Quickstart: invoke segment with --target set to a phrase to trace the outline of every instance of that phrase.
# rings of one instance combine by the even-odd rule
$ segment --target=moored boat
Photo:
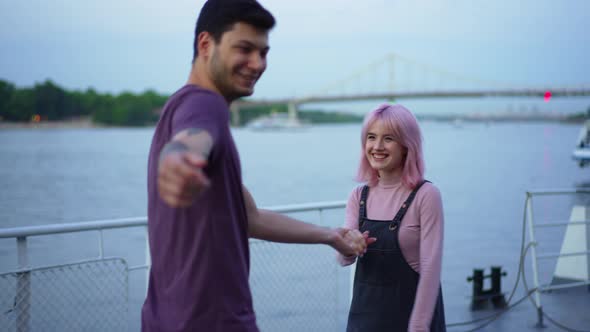
[[[576,142],[576,147],[572,154],[572,158],[579,162],[580,167],[583,167],[590,163],[590,120],[586,120],[584,124],[580,130],[580,134]]]

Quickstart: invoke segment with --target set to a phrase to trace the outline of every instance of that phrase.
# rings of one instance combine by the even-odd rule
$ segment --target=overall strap
[[[391,223],[389,227],[390,230],[393,230],[398,227],[410,206],[416,195],[418,191],[424,183],[429,182],[431,181],[424,180],[424,181],[419,184],[414,188],[397,213]]]
[[[363,222],[366,217],[366,207],[369,188],[366,184],[362,189],[361,196],[359,204],[359,214],[358,219],[359,229]]]

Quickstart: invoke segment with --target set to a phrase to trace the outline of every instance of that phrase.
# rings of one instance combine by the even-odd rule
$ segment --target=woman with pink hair
[[[361,154],[357,180],[366,184],[355,188],[350,195],[346,209],[346,228],[368,232],[378,240],[367,247],[367,253],[358,258],[339,255],[339,263],[347,266],[357,260],[352,299],[348,321],[347,331],[446,331],[440,279],[443,245],[443,211],[440,191],[431,183],[424,180],[424,167],[421,132],[415,117],[404,106],[384,104],[366,115],[361,134]]]

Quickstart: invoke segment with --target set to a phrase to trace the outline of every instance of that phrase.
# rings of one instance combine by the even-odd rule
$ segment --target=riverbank
[[[58,121],[29,122],[12,122],[0,121],[0,129],[42,129],[65,128],[88,128],[101,127],[93,122],[89,116],[80,118]]]
[[[548,123],[556,123],[575,124],[584,123],[585,117],[580,116],[576,117],[558,116],[510,116],[494,114],[483,116],[480,115],[445,114],[441,115],[417,115],[418,121],[447,122],[452,123],[456,125],[462,123],[478,122],[487,124],[494,123],[537,123],[541,122]],[[98,124],[92,121],[91,117],[83,117],[79,118],[59,121],[27,122],[12,122],[0,121],[0,129],[43,129],[92,128],[119,127]],[[362,122],[362,117],[341,119],[337,117],[342,113],[316,112],[312,117],[308,116],[307,112],[302,112],[301,118],[312,124],[330,124],[341,123]]]

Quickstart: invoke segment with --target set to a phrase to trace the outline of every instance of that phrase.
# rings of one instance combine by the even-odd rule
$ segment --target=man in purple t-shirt
[[[193,64],[187,84],[175,93],[166,103],[152,141],[148,165],[148,217],[149,239],[152,266],[150,271],[148,293],[142,309],[142,331],[210,331],[235,332],[258,331],[248,282],[249,266],[248,237],[280,242],[329,244],[345,256],[362,254],[373,239],[355,230],[324,228],[309,224],[269,211],[258,209],[252,197],[242,183],[240,161],[229,127],[229,105],[235,99],[252,94],[255,84],[266,68],[266,57],[268,50],[268,33],[275,23],[273,16],[255,0],[210,0],[205,3],[198,18],[195,33]]]

